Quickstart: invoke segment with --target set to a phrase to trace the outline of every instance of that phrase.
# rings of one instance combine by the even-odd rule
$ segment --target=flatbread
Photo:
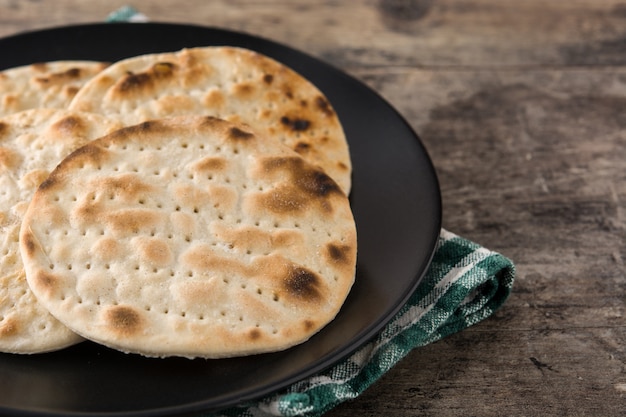
[[[0,117],[28,109],[41,108],[50,108],[65,109],[83,84],[108,65],[102,62],[88,61],[52,61],[54,62],[41,63],[11,68],[0,72]]]
[[[349,194],[351,183],[351,163],[348,146],[340,121],[330,103],[322,92],[302,76],[273,59],[247,49],[231,47],[200,47],[169,53],[143,55],[116,62],[86,84],[78,93],[70,105],[71,109],[98,113],[116,118],[129,125],[152,119],[189,114],[210,115],[231,121],[246,123],[265,137],[277,138],[304,157],[309,162],[319,166],[339,184],[345,193]]]
[[[246,125],[234,124],[213,117],[185,116],[169,119],[156,120],[126,128],[84,146],[65,159],[36,192],[24,218],[19,243],[29,284],[38,298],[53,315],[81,336],[119,350],[150,356],[227,357],[281,350],[306,340],[335,317],[353,284],[356,260],[356,228],[347,196],[329,176],[280,143],[260,137]]]
[[[61,159],[80,146],[119,127],[119,123],[108,121],[102,116],[50,109],[33,109],[0,118],[0,333],[0,351],[16,353],[33,353],[55,350],[77,342],[81,339],[52,317],[36,300],[29,288],[25,277],[18,244],[20,224],[32,196],[39,185],[54,168]]]

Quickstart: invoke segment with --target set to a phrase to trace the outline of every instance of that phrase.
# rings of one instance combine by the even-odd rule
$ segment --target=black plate
[[[325,369],[353,352],[377,334],[402,306],[417,286],[430,261],[441,225],[441,201],[437,178],[430,160],[418,137],[400,115],[377,94],[360,82],[340,71],[303,53],[273,42],[245,34],[205,27],[170,24],[149,23],[145,24],[96,24],[54,28],[0,39],[0,69],[37,62],[66,59],[116,60],[144,53],[180,50],[184,47],[211,45],[235,45],[259,51],[295,69],[316,84],[329,98],[343,123],[350,146],[354,169],[351,201],[357,225],[359,243],[356,282],[343,308],[335,320],[306,343],[282,352],[249,357],[217,360],[151,359],[121,353],[87,342],[59,352],[29,356],[0,354],[0,415],[113,415],[117,416],[182,415],[202,411],[212,411],[266,395]]]

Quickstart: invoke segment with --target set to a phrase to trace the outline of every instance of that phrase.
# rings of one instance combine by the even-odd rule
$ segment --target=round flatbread
[[[0,117],[28,109],[41,108],[48,108],[65,109],[83,84],[109,64],[91,61],[54,61],[50,62],[28,65],[8,69],[0,72]]]
[[[110,122],[104,116],[50,109],[33,109],[0,118],[0,333],[0,351],[16,353],[34,353],[55,350],[75,343],[81,339],[56,320],[38,302],[28,286],[24,273],[18,242],[21,221],[29,203],[38,186],[64,157],[89,141],[112,131],[120,126],[118,122]]]
[[[323,93],[305,78],[275,60],[247,49],[231,47],[204,47],[183,50],[179,52],[143,55],[116,62],[95,77],[82,88],[71,103],[70,109],[93,112],[116,118],[129,125],[152,119],[188,114],[209,115],[235,122],[245,122],[265,137],[277,138],[309,162],[319,166],[340,185],[347,195],[351,189],[351,163],[348,146],[342,127],[336,113]]]
[[[62,322],[83,337],[120,350],[149,356],[222,357],[253,354],[284,349],[304,341],[333,319],[340,309],[354,281],[356,258],[356,229],[348,199],[332,178],[280,143],[259,137],[246,125],[235,124],[211,117],[186,116],[171,119],[155,120],[120,130],[78,149],[63,161],[39,188],[25,216],[20,237],[20,245],[29,284],[40,301]]]

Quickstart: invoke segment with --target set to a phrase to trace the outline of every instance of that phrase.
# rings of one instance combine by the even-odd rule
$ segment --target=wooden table
[[[135,0],[132,4],[155,21],[194,23],[246,31],[304,50],[339,67],[373,87],[405,116],[426,144],[438,172],[442,188],[445,228],[514,259],[518,269],[514,292],[503,308],[490,318],[472,328],[421,349],[415,350],[362,396],[331,411],[328,416],[501,416],[561,415],[566,416],[614,416],[626,414],[626,100],[626,2],[617,0],[379,0],[347,1]],[[0,36],[51,26],[100,21],[123,3],[116,1],[51,0],[33,1],[0,0]]]

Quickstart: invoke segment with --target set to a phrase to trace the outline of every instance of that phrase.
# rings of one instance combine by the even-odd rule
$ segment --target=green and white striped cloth
[[[379,335],[346,359],[323,372],[294,384],[286,389],[261,400],[240,405],[209,416],[248,417],[289,416],[320,416],[342,402],[356,398],[411,351],[469,327],[492,315],[507,299],[512,289],[516,269],[510,259],[468,240],[442,229],[438,241],[432,262],[422,281],[405,306],[386,326]],[[121,21],[144,22],[149,19],[131,7],[127,6],[112,12],[106,20],[110,22]]]
[[[488,317],[505,302],[512,289],[515,272],[514,264],[506,257],[442,229],[431,265],[418,288],[398,314],[387,325],[378,336],[345,360],[322,373],[299,382],[280,392],[259,401],[224,411],[221,415],[226,416],[257,417],[264,416],[320,416],[339,404],[357,397],[411,351],[462,330]]]
[[[148,18],[144,14],[140,13],[134,8],[130,6],[124,6],[118,9],[117,9],[110,13],[106,19],[106,22],[147,22]]]

